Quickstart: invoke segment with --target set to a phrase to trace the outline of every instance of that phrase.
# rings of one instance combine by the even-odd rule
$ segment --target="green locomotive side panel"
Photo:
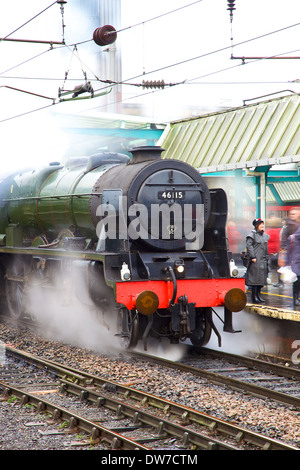
[[[101,196],[99,192],[97,183],[101,176],[112,165],[102,165],[90,170],[85,166],[65,167],[57,165],[50,165],[48,167],[16,173],[3,180],[0,184],[0,234],[9,235],[5,241],[10,241],[8,246],[19,246],[20,232],[22,235],[24,244],[25,239],[31,240],[37,236],[44,234],[51,240],[55,239],[63,230],[69,230],[79,236],[89,238],[96,238],[95,216],[92,220],[90,202],[92,195],[101,201]]]
[[[44,182],[39,190],[36,206],[37,206],[37,220],[43,232],[50,233],[54,236],[58,234],[62,229],[74,226],[75,224],[75,220],[70,209],[70,194],[72,194],[72,186],[79,175],[64,169],[53,174]]]
[[[90,200],[93,189],[96,183],[103,172],[103,168],[98,168],[91,172],[86,172],[81,168],[77,169],[64,169],[59,172],[52,174],[40,189],[39,196],[37,203],[37,217],[39,224],[43,231],[55,234],[66,228],[76,228],[78,236],[95,237],[96,233],[92,220],[90,212]]]
[[[12,180],[9,194],[7,198],[9,202],[8,209],[8,215],[10,223],[18,224],[23,227],[31,227],[38,228],[36,221],[36,205],[37,199],[36,199],[39,188],[44,180],[48,178],[49,174],[52,174],[57,171],[55,167],[50,166],[37,170],[29,171],[15,175]]]
[[[9,225],[6,229],[6,246],[15,247],[22,246],[23,242],[23,232],[22,227],[14,225]]]
[[[29,170],[13,174],[1,181],[0,186],[0,233],[6,233],[7,226],[17,226],[22,227],[24,237],[31,237],[40,232],[36,219],[36,198],[37,190],[48,175],[56,171],[58,165],[46,167],[38,170]]]

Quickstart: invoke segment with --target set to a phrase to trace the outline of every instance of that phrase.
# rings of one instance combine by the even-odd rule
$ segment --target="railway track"
[[[299,450],[297,448],[240,427],[192,409],[141,391],[50,361],[42,359],[6,346],[6,357],[14,364],[0,370],[0,389],[6,398],[13,395],[23,403],[33,405],[37,411],[50,413],[53,419],[68,423],[68,431],[77,430],[87,433],[90,442],[101,443],[105,448],[112,449],[140,450],[183,449],[190,450],[207,449],[237,450],[242,449]],[[89,419],[80,411],[74,412],[59,403],[65,394],[72,395],[83,405],[89,404],[88,409],[94,419]]]
[[[272,400],[300,409],[300,370],[292,367],[288,367],[254,358],[227,353],[203,348],[202,355],[193,358],[188,357],[176,362],[145,354],[136,352],[130,353],[137,357],[180,371],[190,373],[194,375],[208,380],[218,385],[224,385],[240,391],[252,394],[260,398]]]

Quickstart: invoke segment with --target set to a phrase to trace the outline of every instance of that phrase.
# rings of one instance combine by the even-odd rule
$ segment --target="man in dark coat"
[[[295,233],[300,223],[300,208],[299,206],[295,206],[290,209],[289,213],[289,217],[284,219],[285,220],[285,224],[282,228],[280,236],[281,242],[281,249],[286,250],[288,237]]]
[[[298,298],[300,291],[300,225],[296,232],[288,238],[287,243],[287,265],[291,267],[292,271],[297,275],[297,280],[293,284],[293,300],[294,306],[300,306],[300,302]]]
[[[268,260],[269,256],[268,249],[268,241],[270,236],[264,232],[264,220],[257,218],[252,221],[254,228],[246,237],[246,247],[249,258],[249,263],[246,275],[246,285],[251,286],[252,292],[252,303],[263,303],[265,302],[260,295],[261,288],[266,284],[268,272]]]

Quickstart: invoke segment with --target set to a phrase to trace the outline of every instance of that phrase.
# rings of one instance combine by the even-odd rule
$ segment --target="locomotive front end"
[[[127,347],[134,346],[141,337],[146,345],[148,336],[167,337],[173,342],[180,341],[190,338],[194,345],[201,346],[208,342],[212,330],[216,331],[220,344],[221,338],[212,320],[212,307],[224,306],[224,331],[233,332],[232,313],[243,309],[246,304],[244,280],[231,277],[230,272],[225,229],[227,210],[227,199],[223,190],[209,190],[202,176],[193,168],[179,160],[162,160],[160,156],[161,148],[141,149],[133,151],[133,158],[124,171],[122,185],[120,180],[121,176],[112,170],[115,187],[119,184],[119,190],[109,190],[102,200],[102,209],[96,213],[103,215],[98,233],[102,250],[117,249],[119,253],[119,280],[115,269],[107,265],[105,271],[115,290],[116,301],[121,306],[120,313],[121,334]],[[117,223],[111,223],[117,215]],[[108,173],[105,178],[113,176]],[[120,229],[117,233],[115,227]]]

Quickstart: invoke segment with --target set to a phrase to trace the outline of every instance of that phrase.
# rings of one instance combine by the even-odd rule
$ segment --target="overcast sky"
[[[198,2],[191,0],[122,0],[122,31],[118,33],[116,47],[122,49],[123,80],[138,82],[145,80],[163,80],[168,84],[184,83],[151,93],[131,86],[123,86],[123,99],[130,104],[137,102],[143,105],[145,114],[156,120],[167,121],[185,116],[187,108],[214,110],[222,107],[241,106],[245,100],[265,94],[287,89],[300,93],[300,86],[296,81],[300,78],[299,59],[289,60],[246,60],[244,65],[241,60],[232,60],[231,55],[238,57],[300,56],[300,0],[236,0],[231,24],[226,0],[203,0]],[[82,82],[82,67],[92,78],[98,47],[92,42],[77,46],[81,63],[72,54],[73,47],[55,47],[51,51],[48,46],[1,41],[0,46],[0,148],[2,169],[34,162],[57,160],[67,144],[64,136],[53,119],[53,112],[68,113],[100,109],[102,97],[82,102],[52,105],[52,98],[57,102],[58,90],[63,84],[66,70],[71,69]],[[0,2],[0,37],[62,41],[62,19],[59,6],[50,0],[15,0],[11,2]],[[64,7],[65,37],[67,45],[90,39],[93,32],[89,26],[89,19],[83,15],[78,18],[71,0]],[[13,87],[39,94],[45,98],[19,92],[6,87]],[[45,12],[11,35],[16,29],[46,8]],[[45,107],[49,108],[18,117],[16,116]]]
[[[246,60],[245,64],[240,60],[232,60],[231,55],[238,57],[251,56],[268,57],[276,55],[300,56],[300,25],[286,28],[300,22],[300,2],[296,0],[236,0],[232,25],[226,0],[203,0],[183,9],[179,10],[138,27],[122,33],[122,41],[131,37],[123,51],[124,65],[130,65],[134,70],[134,74],[143,69],[147,74],[152,70],[159,70],[150,77],[164,78],[170,82],[186,81],[184,85],[172,89],[170,93],[165,93],[166,99],[170,96],[180,104],[189,103],[207,107],[222,106],[238,106],[243,104],[243,100],[288,88],[299,91],[299,85],[290,82],[300,77],[299,60]],[[193,0],[187,1],[158,1],[146,2],[135,0],[124,0],[124,24],[131,23],[133,11],[138,21],[178,8],[183,5],[191,4]],[[127,68],[124,76],[132,72]],[[141,4],[146,4],[142,11]],[[129,60],[136,56],[136,61]]]

